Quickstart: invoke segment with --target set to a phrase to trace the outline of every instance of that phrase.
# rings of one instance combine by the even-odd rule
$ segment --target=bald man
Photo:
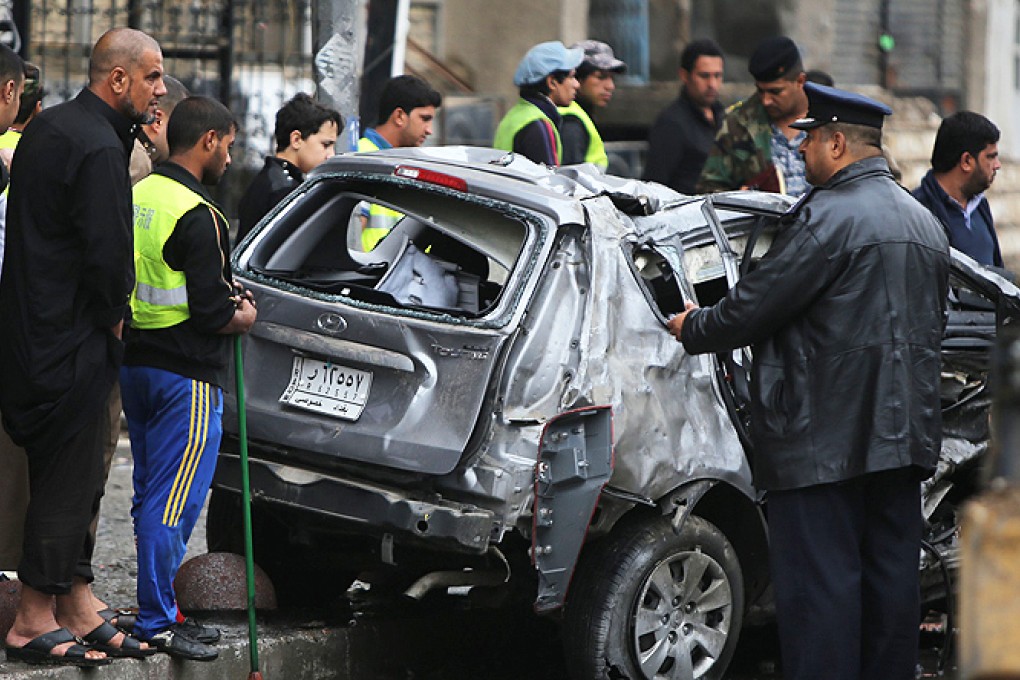
[[[133,282],[132,208],[128,161],[134,138],[133,126],[153,121],[159,97],[165,94],[161,48],[149,35],[133,29],[117,28],[103,34],[91,52],[88,86],[72,100],[42,111],[24,133],[12,171],[5,270],[0,281],[0,316],[7,326],[0,340],[0,405],[4,427],[15,442],[25,448],[29,466],[30,496],[24,527],[23,554],[17,570],[23,587],[13,626],[6,636],[7,658],[32,663],[64,663],[86,667],[109,663],[108,656],[146,656],[155,651],[111,627],[97,614],[88,585],[92,582],[90,523],[100,504],[103,477],[102,450],[108,424],[105,406],[123,354],[121,331]],[[75,635],[88,641],[89,648],[76,643]]]

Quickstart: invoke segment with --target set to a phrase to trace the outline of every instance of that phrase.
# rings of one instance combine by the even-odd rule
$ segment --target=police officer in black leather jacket
[[[935,468],[940,448],[940,347],[948,288],[949,254],[946,234],[931,214],[894,181],[880,150],[882,122],[890,110],[878,102],[840,90],[808,84],[809,114],[795,124],[809,132],[801,150],[813,188],[786,216],[767,255],[716,306],[691,309],[670,321],[670,330],[690,353],[718,352],[749,345],[753,347],[752,420],[756,486],[766,491],[772,572],[780,634],[784,679],[913,679],[916,665],[919,603],[918,560],[922,530],[919,482]]]

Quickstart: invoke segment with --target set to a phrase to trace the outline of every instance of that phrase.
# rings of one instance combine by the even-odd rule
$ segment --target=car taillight
[[[394,175],[420,181],[439,185],[453,189],[466,192],[468,188],[465,180],[461,178],[429,170],[410,166],[403,165],[395,167]]]

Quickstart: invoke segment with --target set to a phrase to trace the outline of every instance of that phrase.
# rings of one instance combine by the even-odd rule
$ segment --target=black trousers
[[[18,568],[19,579],[36,590],[51,595],[67,594],[71,588],[73,577],[78,576],[90,583],[94,580],[91,564],[94,542],[89,530],[93,518],[98,512],[103,490],[103,452],[108,426],[108,417],[105,410],[97,410],[84,427],[61,445],[49,446],[26,445],[29,475],[30,497],[25,518],[22,558]]]
[[[915,467],[869,474],[846,482],[768,493],[768,517],[771,565],[776,598],[784,680],[914,680],[917,660],[919,621],[919,562],[922,527],[919,475]]]

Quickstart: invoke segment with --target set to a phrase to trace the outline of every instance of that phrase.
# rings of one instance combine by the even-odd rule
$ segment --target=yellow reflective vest
[[[584,161],[600,167],[604,172],[608,167],[608,158],[602,138],[587,112],[574,100],[568,107],[561,107],[557,110],[563,117],[573,116],[579,119],[588,133],[589,143],[585,153]]]
[[[139,329],[160,329],[176,325],[190,318],[185,274],[170,267],[164,259],[163,248],[182,216],[199,205],[207,205],[226,225],[227,219],[202,196],[179,182],[159,174],[151,174],[133,187],[135,287],[131,294],[132,326]]]
[[[542,111],[539,107],[521,98],[506,114],[499,124],[494,136],[493,147],[500,150],[513,151],[514,138],[522,129],[534,121],[543,119],[549,121],[554,136],[556,147],[556,159],[562,158],[562,144],[558,128]]]
[[[0,135],[0,149],[15,149],[22,136],[22,132],[12,129],[8,129],[7,131]],[[4,187],[1,193],[6,197],[9,193],[9,182],[8,185]]]
[[[362,249],[366,252],[371,251],[392,229],[399,220],[404,217],[402,213],[374,203],[369,205],[367,223],[363,228],[361,237]],[[379,151],[380,147],[366,137],[361,137],[358,141],[358,152],[366,152]]]

